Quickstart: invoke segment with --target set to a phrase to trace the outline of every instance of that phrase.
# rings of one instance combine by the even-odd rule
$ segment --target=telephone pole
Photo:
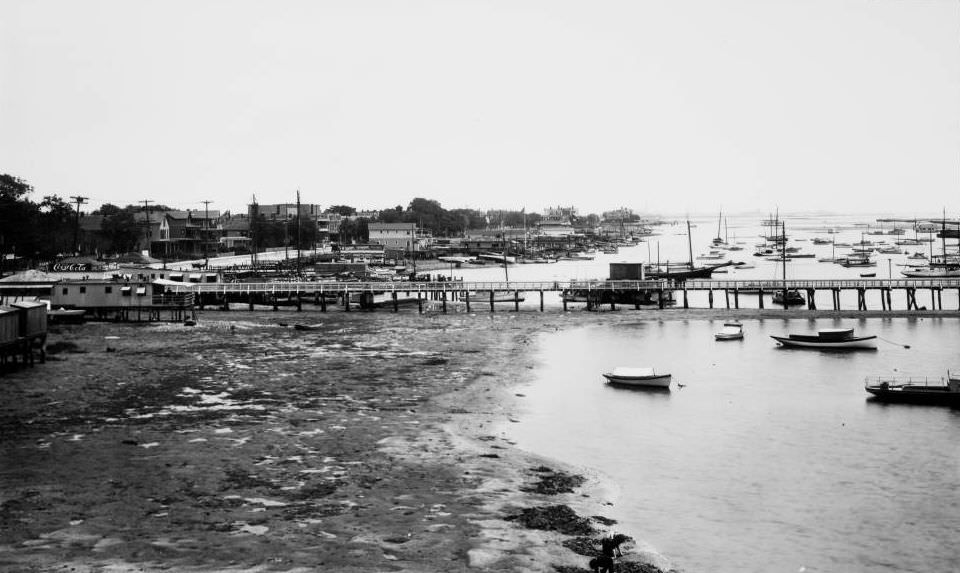
[[[88,198],[81,196],[70,196],[76,203],[76,217],[74,239],[73,243],[77,254],[80,252],[79,237],[80,208],[83,203],[84,204]]]
[[[296,195],[297,205],[297,259],[296,272],[298,279],[301,275],[301,261],[300,259],[302,250],[301,241],[301,215],[300,211],[301,207],[300,200],[300,192],[298,188]]]
[[[152,200],[141,200],[140,202],[144,204],[144,208],[146,215],[145,239],[148,255],[149,257],[152,251],[151,246],[151,242],[152,236],[150,214],[149,204],[153,202]]]
[[[205,260],[204,268],[207,268],[209,263],[208,251],[209,235],[209,211],[208,206],[213,201],[205,200],[201,201],[205,206],[205,212],[203,236],[203,249]]]

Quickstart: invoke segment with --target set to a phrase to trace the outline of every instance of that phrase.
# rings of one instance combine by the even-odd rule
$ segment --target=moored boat
[[[603,373],[609,384],[636,387],[669,388],[671,378],[671,374],[656,373],[653,368],[645,367],[617,367],[610,373]]]
[[[794,289],[785,291],[781,290],[775,291],[772,296],[773,303],[777,304],[796,305],[802,305],[806,303],[805,299],[801,293]],[[784,292],[786,292],[786,299],[784,296]]]
[[[743,339],[743,335],[742,324],[736,320],[731,322],[724,322],[723,329],[719,332],[715,333],[715,340],[732,340]]]
[[[854,337],[852,328],[846,329],[820,329],[816,335],[790,334],[786,336],[770,336],[784,347],[809,348],[831,350],[843,350],[876,349],[875,341],[877,337],[873,335],[862,337]]]
[[[888,402],[960,406],[960,375],[954,375],[948,372],[946,383],[941,379],[934,383],[927,379],[918,380],[910,378],[880,377],[866,380],[865,389],[878,400]]]

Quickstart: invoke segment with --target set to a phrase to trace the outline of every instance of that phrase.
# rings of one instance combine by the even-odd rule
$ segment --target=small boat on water
[[[935,383],[931,383],[927,378],[921,379],[887,377],[867,378],[864,388],[878,400],[888,402],[943,405],[960,406],[960,375],[954,375],[948,371],[946,384],[942,378]]]
[[[876,273],[874,272],[870,272],[872,273],[860,273],[859,276],[863,278],[867,278],[876,277]]]
[[[790,334],[786,337],[770,335],[783,347],[810,348],[828,350],[843,350],[876,349],[875,336],[857,337],[853,335],[853,328],[846,329],[820,329],[816,335],[796,334]]]
[[[742,324],[738,321],[731,322],[724,322],[723,329],[719,332],[715,333],[715,340],[734,340],[743,339],[743,335]]]
[[[293,325],[293,329],[306,331],[309,330],[318,330],[322,328],[322,323],[314,324],[310,324],[296,323]]]
[[[636,387],[669,388],[671,379],[671,374],[659,374],[655,372],[653,368],[645,367],[617,367],[610,373],[603,373],[609,384]]]

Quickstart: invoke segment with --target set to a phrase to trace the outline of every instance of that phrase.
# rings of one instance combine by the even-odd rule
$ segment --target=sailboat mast
[[[694,266],[693,261],[692,248],[692,244],[691,227],[689,219],[687,219],[688,237],[689,262],[689,268],[692,270]]]

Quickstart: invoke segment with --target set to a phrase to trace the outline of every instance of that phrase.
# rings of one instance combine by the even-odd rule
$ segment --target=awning
[[[136,292],[136,294],[142,296],[146,294],[146,287],[144,287],[140,286],[142,287],[137,287]]]

